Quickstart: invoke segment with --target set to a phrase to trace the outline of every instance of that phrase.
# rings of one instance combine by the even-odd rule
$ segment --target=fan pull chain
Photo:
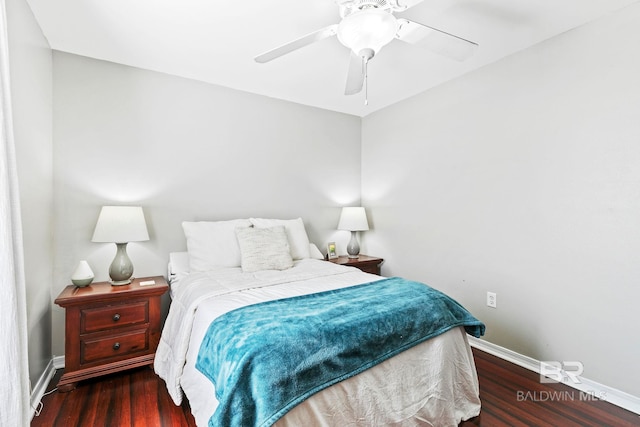
[[[364,105],[368,107],[368,60],[367,60],[363,58],[364,66],[364,82],[365,96]]]

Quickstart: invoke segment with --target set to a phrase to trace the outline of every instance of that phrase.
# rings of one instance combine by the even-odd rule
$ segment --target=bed
[[[164,379],[174,403],[179,404],[186,395],[198,425],[353,426],[454,426],[479,414],[480,408],[478,382],[472,353],[467,340],[467,331],[481,336],[485,326],[470,315],[465,321],[440,330],[393,351],[384,350],[372,361],[355,360],[354,365],[306,390],[305,394],[280,396],[281,384],[300,383],[289,379],[259,387],[259,379],[249,381],[243,371],[235,376],[249,387],[243,396],[250,395],[256,402],[228,399],[226,390],[243,390],[237,383],[224,383],[229,376],[223,372],[233,372],[238,342],[262,336],[243,328],[244,310],[255,310],[261,307],[271,311],[273,319],[285,318],[287,306],[293,315],[317,319],[317,312],[312,316],[301,316],[305,301],[310,300],[317,306],[328,306],[322,298],[334,298],[330,304],[332,311],[344,301],[355,302],[364,291],[381,300],[384,289],[411,288],[400,278],[388,279],[324,261],[316,247],[308,242],[302,220],[274,220],[251,219],[213,222],[183,223],[188,251],[170,254],[169,274],[172,302],[154,362],[155,372]],[[344,313],[377,312],[370,300],[366,300],[366,309],[358,309],[346,304],[338,319],[352,317],[364,324],[357,328],[346,327],[346,331],[365,330],[367,337],[372,329],[381,329],[360,314],[351,316]],[[255,340],[268,342],[248,364],[252,370],[258,359],[282,347],[272,338]],[[362,356],[366,344],[359,344],[348,354]],[[209,358],[218,361],[217,371],[207,372]],[[343,368],[342,364],[324,360],[319,365]],[[232,351],[231,363],[217,354]],[[333,345],[323,345],[320,351],[316,350],[311,359]],[[293,360],[293,344],[286,344],[285,356],[289,350]],[[313,334],[321,333],[304,325],[301,330],[311,330]],[[427,285],[411,283],[419,291]],[[407,333],[392,334],[406,340]],[[295,336],[294,343],[306,340]],[[264,368],[265,373],[273,372],[274,368]],[[276,332],[288,331],[278,326]],[[333,326],[327,326],[329,335]]]

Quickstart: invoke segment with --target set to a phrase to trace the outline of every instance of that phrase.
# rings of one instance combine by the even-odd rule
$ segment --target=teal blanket
[[[458,326],[464,326],[468,334],[478,337],[484,334],[485,326],[458,303],[444,294],[423,284],[398,278],[390,278],[366,284],[319,293],[266,302],[244,307],[224,314],[212,322],[199,350],[196,367],[214,383],[219,406],[208,423],[211,427],[230,426],[270,426],[292,408],[313,394],[329,386],[359,373],[415,345]]]

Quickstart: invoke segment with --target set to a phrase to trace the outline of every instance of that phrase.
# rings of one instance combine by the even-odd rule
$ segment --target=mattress
[[[431,425],[438,426],[457,425],[461,421],[477,416],[480,410],[478,382],[472,355],[464,328],[455,328],[399,354],[359,374],[316,393],[283,416],[275,425],[280,426],[396,426]],[[379,280],[380,277],[352,268],[312,259],[295,261],[293,268],[282,271],[262,271],[244,274],[240,268],[229,268],[182,275],[174,265],[170,271],[172,303],[156,355],[155,370],[166,382],[168,390],[176,404],[180,404],[184,394],[188,399],[197,425],[206,427],[218,404],[213,384],[195,367],[200,344],[211,322],[220,315],[245,305],[340,288]]]

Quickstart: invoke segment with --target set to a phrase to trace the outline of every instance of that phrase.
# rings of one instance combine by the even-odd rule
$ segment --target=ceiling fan
[[[428,49],[447,57],[461,61],[471,56],[478,45],[473,42],[438,29],[402,18],[396,18],[392,13],[404,11],[423,0],[335,0],[339,10],[341,21],[306,35],[255,57],[256,62],[265,63],[311,44],[336,35],[339,41],[351,50],[351,56],[345,91],[346,96],[359,93],[362,89],[367,77],[367,64],[381,49],[395,38],[404,42]]]

